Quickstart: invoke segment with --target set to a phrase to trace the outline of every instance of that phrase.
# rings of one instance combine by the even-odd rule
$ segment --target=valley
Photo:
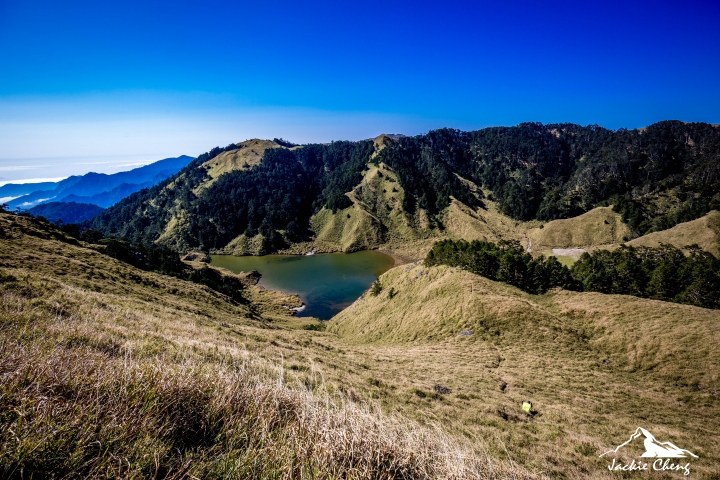
[[[389,448],[387,435],[394,439],[386,460],[416,474],[422,469],[432,477],[533,478],[537,477],[611,478],[597,454],[627,435],[627,425],[649,424],[681,445],[692,445],[702,460],[693,463],[693,475],[709,479],[720,456],[715,444],[701,442],[720,428],[718,352],[719,311],[625,296],[557,291],[535,296],[448,266],[398,265],[380,276],[381,291],[375,297],[368,292],[320,329],[315,319],[292,317],[283,306],[297,305],[291,296],[249,285],[242,292],[249,303],[235,303],[205,287],[139,270],[108,257],[32,219],[2,214],[1,288],[3,297],[4,401],[18,402],[29,421],[19,425],[15,416],[6,417],[2,428],[12,428],[21,443],[7,442],[2,453],[5,465],[33,464],[35,471],[92,471],[109,468],[120,476],[156,469],[135,449],[142,437],[167,473],[202,475],[210,471],[243,472],[253,461],[255,476],[285,469],[355,468],[359,464],[371,478],[373,470],[365,453],[334,463],[352,437],[365,439],[353,448]],[[115,380],[108,376],[114,368],[130,382],[151,382],[157,403],[167,394],[189,395],[179,385],[193,385],[211,399],[208,406],[185,414],[211,419],[232,393],[223,381],[242,382],[255,395],[276,396],[292,403],[296,415],[329,422],[316,426],[333,439],[331,450],[312,450],[293,461],[279,446],[225,440],[187,451],[187,465],[172,453],[174,430],[140,431],[130,410],[123,435],[133,442],[110,442],[115,427],[103,423],[86,436],[43,433],[55,422],[67,421],[62,398],[94,415],[106,415],[100,404],[87,404],[82,380],[99,378],[73,375],[69,358],[107,379],[101,388],[111,394]],[[87,448],[99,438],[113,454],[129,458],[129,464],[116,471],[105,455]],[[14,376],[40,362],[51,368],[31,374],[33,390],[22,390]],[[228,410],[233,422],[252,422],[252,435],[264,435],[265,417],[240,417]],[[50,443],[68,453],[64,462],[51,467],[43,453]],[[309,433],[293,434],[296,441],[319,445],[320,440]],[[533,401],[533,412],[527,415],[518,405],[525,399]],[[403,463],[404,447],[415,452],[411,464]],[[118,409],[136,400],[116,398]],[[149,411],[146,422],[162,414]],[[34,390],[48,399],[39,404]],[[284,415],[264,410],[257,415]],[[191,423],[182,428],[207,428]]]
[[[600,456],[640,426],[694,451],[693,478],[714,478],[720,454],[717,443],[704,441],[720,430],[720,310],[699,307],[698,293],[714,288],[720,229],[717,194],[696,177],[714,178],[716,127],[663,121],[643,131],[603,131],[567,124],[547,126],[537,124],[468,132],[445,129],[414,137],[382,135],[372,140],[297,145],[281,140],[249,140],[207,152],[158,185],[135,192],[78,226],[58,226],[26,214],[0,213],[0,270],[2,371],[0,433],[10,439],[0,449],[4,473],[19,478],[20,470],[67,475],[183,478],[264,477],[333,478],[617,478]],[[477,251],[523,266],[552,254],[564,265],[591,267],[603,257],[609,272],[642,270],[646,257],[674,258],[672,265],[650,265],[636,296],[544,287],[533,290],[498,273],[499,282],[472,272],[471,252],[432,263],[427,254],[442,240],[449,250],[476,240]],[[682,271],[688,291],[659,296],[675,271]],[[659,143],[678,147],[671,156],[656,155]],[[600,148],[601,135],[614,136],[613,150]],[[639,256],[616,265],[615,253]],[[689,130],[698,140],[677,144]],[[582,281],[596,281],[593,270]]]
[[[720,2],[482,2],[40,2],[0,2],[0,330],[0,480],[720,480],[720,27]]]

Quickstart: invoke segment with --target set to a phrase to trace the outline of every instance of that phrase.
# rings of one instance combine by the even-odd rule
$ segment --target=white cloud
[[[6,172],[32,170],[51,166],[49,165],[0,165],[0,171]]]
[[[17,184],[37,183],[48,182],[58,182],[68,177],[52,177],[50,178],[32,178],[20,179],[14,180],[0,181],[0,187],[10,183]]]

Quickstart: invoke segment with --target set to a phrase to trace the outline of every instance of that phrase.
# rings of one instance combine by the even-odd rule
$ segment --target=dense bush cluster
[[[720,260],[696,246],[688,247],[689,255],[672,246],[666,244],[656,248],[622,246],[615,251],[600,250],[591,254],[585,252],[571,269],[561,265],[555,258],[534,258],[523,250],[517,242],[502,242],[498,244],[476,241],[470,242],[446,240],[435,243],[425,260],[425,264],[430,266],[442,264],[462,268],[482,276],[513,285],[529,293],[545,293],[549,288],[560,287],[571,290],[631,295],[710,308],[720,308]]]
[[[614,251],[597,251],[591,255],[586,253],[572,266],[572,274],[582,285],[583,290],[609,293],[626,294],[711,308],[720,308],[720,261],[711,254],[695,246],[689,248],[689,255],[670,245],[663,245],[657,248],[623,246]]]
[[[490,279],[505,282],[533,294],[545,293],[548,289],[559,286],[568,289],[577,289],[578,285],[572,277],[569,269],[559,263],[555,257],[533,259],[517,242],[503,242],[496,244],[489,242],[475,241],[471,242],[444,240],[435,243],[425,260],[425,264],[429,266],[443,264],[461,268]]]

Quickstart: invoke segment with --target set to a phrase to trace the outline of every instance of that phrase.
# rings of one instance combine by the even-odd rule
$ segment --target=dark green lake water
[[[325,320],[329,319],[352,303],[383,273],[393,267],[394,261],[392,257],[375,251],[363,251],[347,254],[339,253],[304,256],[280,255],[250,256],[211,255],[212,264],[236,272],[256,270],[262,274],[260,285],[269,289],[298,294],[306,305],[305,309],[298,313],[298,316],[310,316]]]

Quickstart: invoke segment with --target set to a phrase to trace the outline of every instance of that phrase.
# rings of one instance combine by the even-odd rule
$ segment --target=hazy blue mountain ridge
[[[178,157],[164,159],[129,171],[112,174],[106,174],[91,172],[81,176],[70,177],[55,184],[54,188],[37,189],[28,194],[7,202],[10,209],[28,209],[44,202],[73,202],[92,203],[102,207],[108,207],[131,193],[156,184],[173,175],[186,166],[194,158],[185,155]]]
[[[21,196],[22,195],[26,195],[39,190],[51,190],[57,187],[58,182],[41,182],[39,183],[32,183],[18,184],[10,183],[0,186],[0,198]]]
[[[73,202],[91,204],[104,208],[106,208],[116,203],[131,194],[144,188],[148,188],[168,177],[173,174],[170,174],[165,177],[160,178],[156,181],[137,184],[124,183],[110,190],[93,195],[87,196],[72,194],[62,197],[56,201],[68,203]]]

